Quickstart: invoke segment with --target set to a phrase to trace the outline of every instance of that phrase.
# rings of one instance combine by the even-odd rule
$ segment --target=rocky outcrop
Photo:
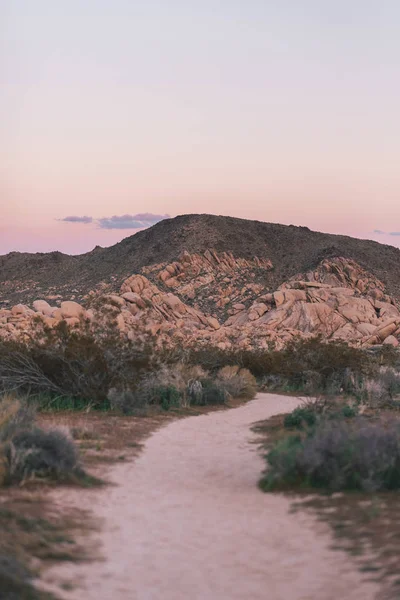
[[[212,315],[220,320],[224,318],[233,305],[242,303],[249,304],[256,295],[261,293],[266,285],[266,276],[273,268],[271,261],[255,257],[251,260],[240,258],[235,258],[232,253],[218,253],[214,250],[208,250],[202,254],[191,254],[186,251],[181,254],[178,261],[171,263],[164,263],[144,268],[142,272],[152,279],[156,284],[172,290],[182,298],[186,303]]]
[[[400,313],[396,299],[388,295],[383,284],[353,261],[345,258],[324,259],[314,270],[294,276],[274,290],[268,288],[268,273],[274,268],[270,261],[237,259],[230,253],[219,253],[208,249],[204,254],[191,254],[184,252],[176,262],[152,265],[124,280],[119,293],[106,293],[89,296],[86,306],[73,301],[62,301],[59,306],[52,306],[45,300],[35,300],[30,308],[22,303],[0,311],[0,335],[7,338],[27,337],[39,323],[51,328],[63,320],[72,328],[79,328],[82,323],[99,324],[102,319],[115,319],[121,334],[132,338],[140,333],[147,333],[173,343],[203,342],[215,344],[222,348],[237,347],[266,347],[273,343],[279,347],[295,336],[312,336],[319,335],[328,340],[343,340],[352,344],[364,346],[380,344],[400,345]]]
[[[270,340],[281,343],[296,335],[320,335],[327,339],[338,339],[361,345],[379,344],[385,342],[397,346],[400,333],[400,313],[394,299],[385,294],[383,284],[360,267],[353,261],[341,258],[322,261],[316,270],[295,277],[283,284],[274,292],[260,295],[248,309],[242,308],[229,318],[224,325],[241,337],[246,336],[246,343],[251,344],[264,345]]]

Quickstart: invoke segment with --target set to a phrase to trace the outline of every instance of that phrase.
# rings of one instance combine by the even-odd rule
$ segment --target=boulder
[[[216,318],[212,317],[208,317],[208,319],[207,320],[209,325],[215,330],[219,330],[220,328],[220,324]]]
[[[17,304],[19,305],[16,305],[11,308],[11,314],[15,316],[20,315],[25,315],[29,310],[29,308],[25,305],[21,304]]]
[[[51,307],[47,301],[43,300],[37,300],[33,302],[33,309],[37,312],[42,314],[48,317],[51,317],[55,307]]]
[[[397,338],[392,335],[389,335],[383,342],[383,344],[388,345],[395,347],[399,346],[399,342]]]

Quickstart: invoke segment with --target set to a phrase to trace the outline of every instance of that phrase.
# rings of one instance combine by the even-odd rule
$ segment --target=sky
[[[209,213],[305,226],[325,232],[341,233],[400,246],[400,69],[400,2],[396,0],[207,0],[34,0],[0,0],[0,252],[58,250],[75,254],[91,250],[95,245],[108,246],[170,214]]]

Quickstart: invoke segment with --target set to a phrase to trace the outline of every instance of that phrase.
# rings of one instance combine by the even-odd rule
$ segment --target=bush
[[[132,390],[126,389],[111,388],[108,393],[107,397],[111,409],[121,412],[125,415],[141,414],[145,414],[147,409],[148,405],[144,396],[137,392],[133,392]]]
[[[36,428],[17,433],[13,436],[7,447],[7,456],[9,464],[9,479],[11,483],[20,482],[34,477],[49,478],[60,480],[66,480],[75,474],[81,474],[78,461],[78,453],[74,441],[63,431],[55,429],[47,431]]]
[[[191,398],[191,403],[195,405],[203,406],[214,405],[221,405],[225,404],[229,397],[228,393],[224,386],[218,381],[215,381],[211,379],[204,379],[200,381],[201,385],[201,395],[199,394],[196,398],[194,397]]]
[[[298,456],[302,449],[302,438],[298,435],[291,435],[278,441],[268,454],[267,459],[269,467],[265,477],[261,481],[261,487],[266,490],[273,489],[279,486],[283,487],[301,483],[300,475],[297,468]]]
[[[248,369],[267,389],[282,389],[302,392],[312,396],[318,393],[338,393],[345,392],[350,373],[363,377],[375,374],[381,364],[382,356],[368,352],[359,348],[354,348],[343,342],[335,341],[327,343],[319,337],[305,339],[295,338],[291,341],[281,350],[268,349],[232,350],[227,351],[212,347],[192,348],[189,353],[189,361],[200,365],[212,373],[216,373],[224,367],[237,365],[241,368]],[[392,355],[389,360],[394,361]]]
[[[285,416],[284,421],[284,426],[287,428],[301,428],[305,425],[311,426],[315,424],[316,420],[316,415],[315,411],[311,408],[307,407],[298,407],[289,414]]]
[[[314,426],[323,418],[329,419],[350,418],[357,416],[358,412],[358,406],[347,404],[342,406],[336,401],[329,397],[323,396],[315,399],[305,401],[302,406],[298,407],[284,417],[284,428],[295,428],[299,429],[310,428]]]
[[[277,443],[267,456],[269,467],[261,484],[265,490],[294,484],[328,489],[332,491],[349,490],[375,491],[400,489],[400,423],[380,421],[372,424],[362,416],[351,421],[322,419],[306,436],[291,436]]]
[[[155,351],[155,340],[144,341],[140,338],[133,340],[122,338],[118,329],[112,327],[94,332],[83,323],[80,331],[71,331],[63,321],[56,328],[43,331],[38,324],[38,330],[27,345],[21,342],[0,341],[0,393],[15,393],[46,398],[50,401],[54,399],[66,398],[86,407],[105,408],[107,400],[107,391],[115,386],[133,388],[144,374],[155,369],[161,360],[169,360],[160,348],[158,356]]]
[[[255,378],[248,369],[241,368],[236,365],[234,366],[226,366],[219,370],[217,376],[217,380],[226,390],[232,398],[240,398],[253,399],[257,392],[257,383]]]
[[[55,429],[44,431],[34,426],[35,414],[32,406],[28,406],[26,401],[7,395],[0,398],[0,485],[7,483],[17,483],[32,477],[45,477],[64,480],[76,475],[80,477],[84,474],[78,463],[78,451],[72,439],[64,431]]]
[[[341,410],[341,414],[346,418],[353,418],[357,416],[358,414],[358,407],[354,405],[345,405]]]
[[[179,407],[181,403],[181,394],[174,386],[170,385],[171,386],[160,386],[154,390],[157,402],[163,410],[168,410],[172,407]]]
[[[224,384],[219,380],[208,377],[206,372],[200,367],[178,363],[174,365],[164,365],[156,371],[145,375],[133,390],[112,388],[107,395],[112,408],[120,410],[126,414],[134,414],[142,411],[151,406],[158,406],[165,410],[172,408],[183,408],[193,405],[202,406],[216,404],[223,404],[228,399],[229,395]]]
[[[238,350],[223,350],[210,346],[190,348],[189,359],[192,364],[198,364],[210,371],[217,371],[227,365],[233,366],[238,365],[242,368],[248,368],[255,377],[264,377],[272,374],[281,376],[298,385],[302,383],[305,374],[310,372],[317,373],[321,376],[323,385],[334,374],[343,374],[348,370],[365,373],[369,371],[373,365],[380,365],[380,357],[374,356],[359,348],[354,348],[343,342],[336,341],[326,342],[320,337],[311,338],[293,338],[282,350],[266,349]]]

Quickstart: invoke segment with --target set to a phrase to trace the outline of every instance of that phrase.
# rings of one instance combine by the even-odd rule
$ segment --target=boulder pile
[[[121,334],[133,339],[139,333],[147,333],[175,343],[205,342],[214,344],[222,348],[239,347],[267,347],[273,342],[278,348],[295,336],[313,336],[318,334],[329,340],[343,340],[351,344],[365,346],[380,344],[400,345],[400,315],[398,300],[386,294],[384,285],[352,260],[344,258],[325,259],[313,270],[295,275],[276,289],[269,289],[268,273],[274,268],[269,260],[236,258],[231,254],[208,250],[203,254],[190,254],[185,251],[175,263],[152,265],[126,279],[118,293],[104,294],[93,302],[93,295],[88,297],[84,306],[73,301],[62,301],[59,306],[51,306],[46,300],[38,299],[30,307],[20,304],[0,311],[0,336],[8,339],[27,338],[39,323],[52,328],[63,320],[70,328],[79,328],[84,323],[97,323],[108,314],[115,320]]]

